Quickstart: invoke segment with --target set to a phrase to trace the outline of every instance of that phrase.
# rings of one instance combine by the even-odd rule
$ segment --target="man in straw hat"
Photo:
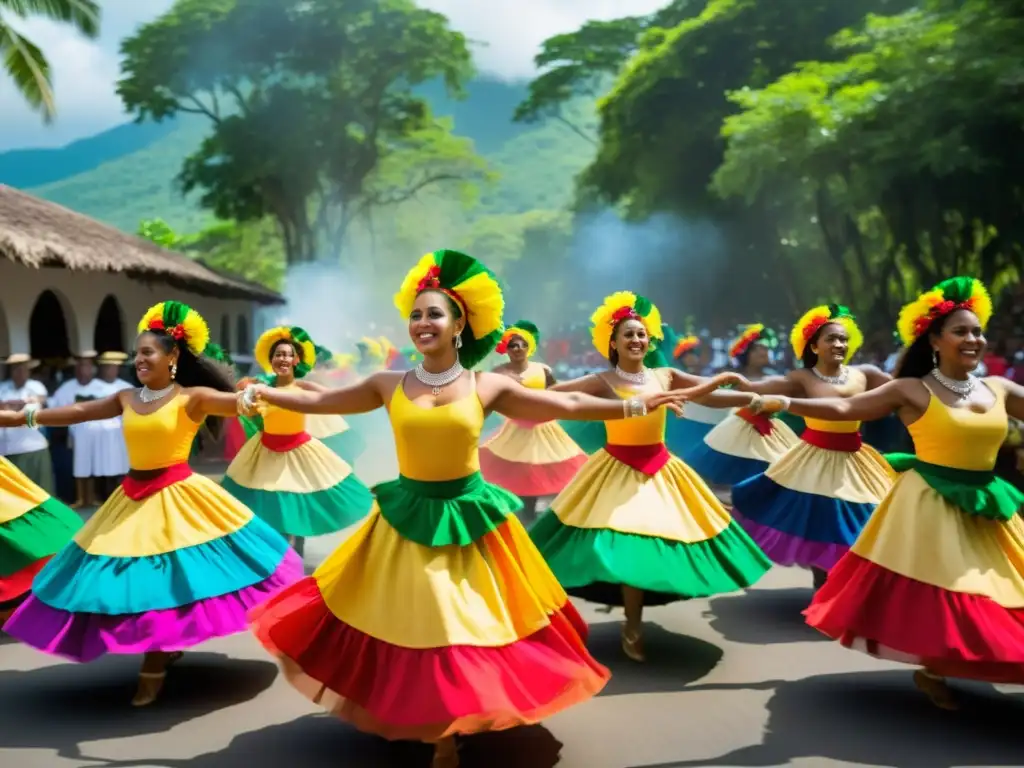
[[[47,438],[41,431],[24,427],[11,428],[0,428],[0,452],[34,482],[51,495],[54,491],[53,471]],[[21,411],[27,403],[36,403],[43,407],[47,400],[47,390],[41,382],[30,378],[30,371],[38,366],[39,362],[26,353],[14,353],[4,361],[7,377],[0,385],[0,410]]]
[[[71,507],[76,508],[96,505],[91,469],[96,430],[92,421],[69,427],[70,445],[73,452],[71,467],[71,473],[75,481],[75,500]],[[104,389],[96,376],[96,364],[97,352],[93,350],[84,350],[74,354],[73,359],[67,363],[74,366],[74,377],[61,384],[49,400],[50,407],[65,407],[80,402],[98,399],[103,396]]]

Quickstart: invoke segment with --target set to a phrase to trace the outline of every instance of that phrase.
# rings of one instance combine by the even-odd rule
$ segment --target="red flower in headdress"
[[[426,274],[419,282],[417,286],[417,293],[427,290],[436,289],[440,288],[440,278],[441,270],[439,266],[433,266],[428,270]]]
[[[633,307],[625,306],[617,310],[612,314],[611,321],[613,325],[626,319],[640,319],[639,315]]]

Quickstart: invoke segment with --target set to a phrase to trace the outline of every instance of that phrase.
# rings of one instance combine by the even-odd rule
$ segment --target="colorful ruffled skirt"
[[[65,546],[82,526],[82,519],[63,503],[53,498],[33,482],[5,458],[0,457],[0,606],[20,599],[30,591],[33,579],[55,553]]]
[[[584,453],[591,455],[602,449],[607,442],[607,431],[604,421],[573,421],[567,420],[559,422],[568,436]]]
[[[893,462],[896,469],[904,470],[847,555],[839,561],[805,613],[809,624],[845,645],[882,658],[925,666],[933,674],[1011,684],[1024,684],[1024,523],[1018,513],[1024,506],[1024,494],[990,472],[972,472],[922,463],[905,454]]]
[[[727,418],[730,412],[728,409],[715,409],[695,403],[685,403],[684,414],[681,418],[670,413],[666,421],[665,441],[669,451],[688,463],[692,452],[700,449],[704,438],[713,428]]]
[[[589,458],[584,467],[531,528],[530,535],[567,593],[595,602],[613,605],[622,605],[621,585],[644,590],[648,606],[735,591],[752,585],[770,568],[770,563],[695,472],[661,446],[609,446]]]
[[[587,456],[568,436],[557,421],[529,422],[509,419],[495,436],[482,445],[479,452],[481,471],[486,481],[502,487],[520,497],[541,497],[555,495],[563,489],[587,460]]]
[[[367,516],[373,504],[372,492],[354,475],[350,466],[322,443],[306,433],[291,435],[276,435],[263,432],[249,439],[228,468],[222,481],[223,487],[278,532],[288,536],[314,537],[343,530]]]
[[[690,450],[689,466],[711,485],[730,487],[763,472],[800,440],[785,423],[762,414],[753,414],[747,409],[739,409],[713,428],[704,438],[700,445]]]
[[[214,482],[181,464],[169,468],[149,481],[126,479],[69,543],[46,564],[35,579],[31,594],[3,627],[8,633],[41,651],[85,663],[106,653],[129,654],[187,649],[209,639],[246,630],[248,610],[303,576],[303,564],[283,538]]]
[[[321,564],[313,576],[294,585],[252,612],[253,630],[260,642],[278,659],[289,681],[310,699],[360,729],[392,739],[435,740],[451,735],[509,728],[538,722],[599,692],[610,676],[589,654],[584,644],[587,628],[513,513],[522,506],[516,497],[476,475],[448,482],[425,482],[403,478],[376,486],[377,504],[366,523]]]
[[[235,458],[244,445],[248,438],[245,427],[241,419],[237,417],[224,419],[223,430],[224,435],[223,448],[223,457],[225,461],[230,462]]]
[[[884,458],[870,446],[862,444],[857,433],[827,433],[805,428],[800,441],[764,472],[733,486],[732,491],[733,514],[773,562],[782,565],[829,570],[852,545],[878,504],[892,486],[892,475]]]
[[[354,465],[359,457],[363,454],[366,448],[366,443],[361,433],[350,426],[343,417],[335,414],[311,414],[305,416],[305,424],[308,434],[319,441],[350,465]]]

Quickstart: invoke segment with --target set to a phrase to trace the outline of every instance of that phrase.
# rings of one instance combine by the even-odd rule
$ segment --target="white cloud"
[[[28,146],[58,146],[121,123],[126,119],[114,90],[118,73],[118,44],[140,24],[153,19],[171,6],[174,0],[100,0],[103,11],[101,38],[95,42],[83,39],[68,27],[37,19],[16,25],[44,50],[53,68],[58,117],[53,126],[44,126],[38,115],[29,110],[4,74],[0,71],[0,150]],[[542,41],[552,35],[574,30],[588,19],[606,19],[649,12],[666,4],[669,0],[422,0],[424,5],[448,15],[453,26],[475,41],[486,44],[473,49],[480,72],[509,80],[529,78],[535,72],[532,61]]]

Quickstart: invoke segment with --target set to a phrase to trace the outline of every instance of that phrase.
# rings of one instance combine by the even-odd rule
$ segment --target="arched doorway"
[[[124,339],[123,314],[119,303],[114,295],[109,295],[103,300],[97,315],[94,331],[94,349],[100,353],[110,351],[124,351]]]
[[[230,319],[229,315],[225,314],[221,316],[219,343],[222,348],[228,351],[233,351],[232,348],[230,330]]]
[[[12,353],[10,346],[10,331],[5,313],[2,306],[0,306],[0,358],[5,358]]]
[[[51,361],[61,367],[71,354],[67,321],[63,304],[55,292],[47,289],[42,292],[37,299],[30,316],[29,327],[30,353],[34,358],[44,361]]]
[[[243,315],[239,315],[237,319],[237,346],[232,351],[236,354],[243,355],[247,355],[251,353],[251,346],[248,319]]]

